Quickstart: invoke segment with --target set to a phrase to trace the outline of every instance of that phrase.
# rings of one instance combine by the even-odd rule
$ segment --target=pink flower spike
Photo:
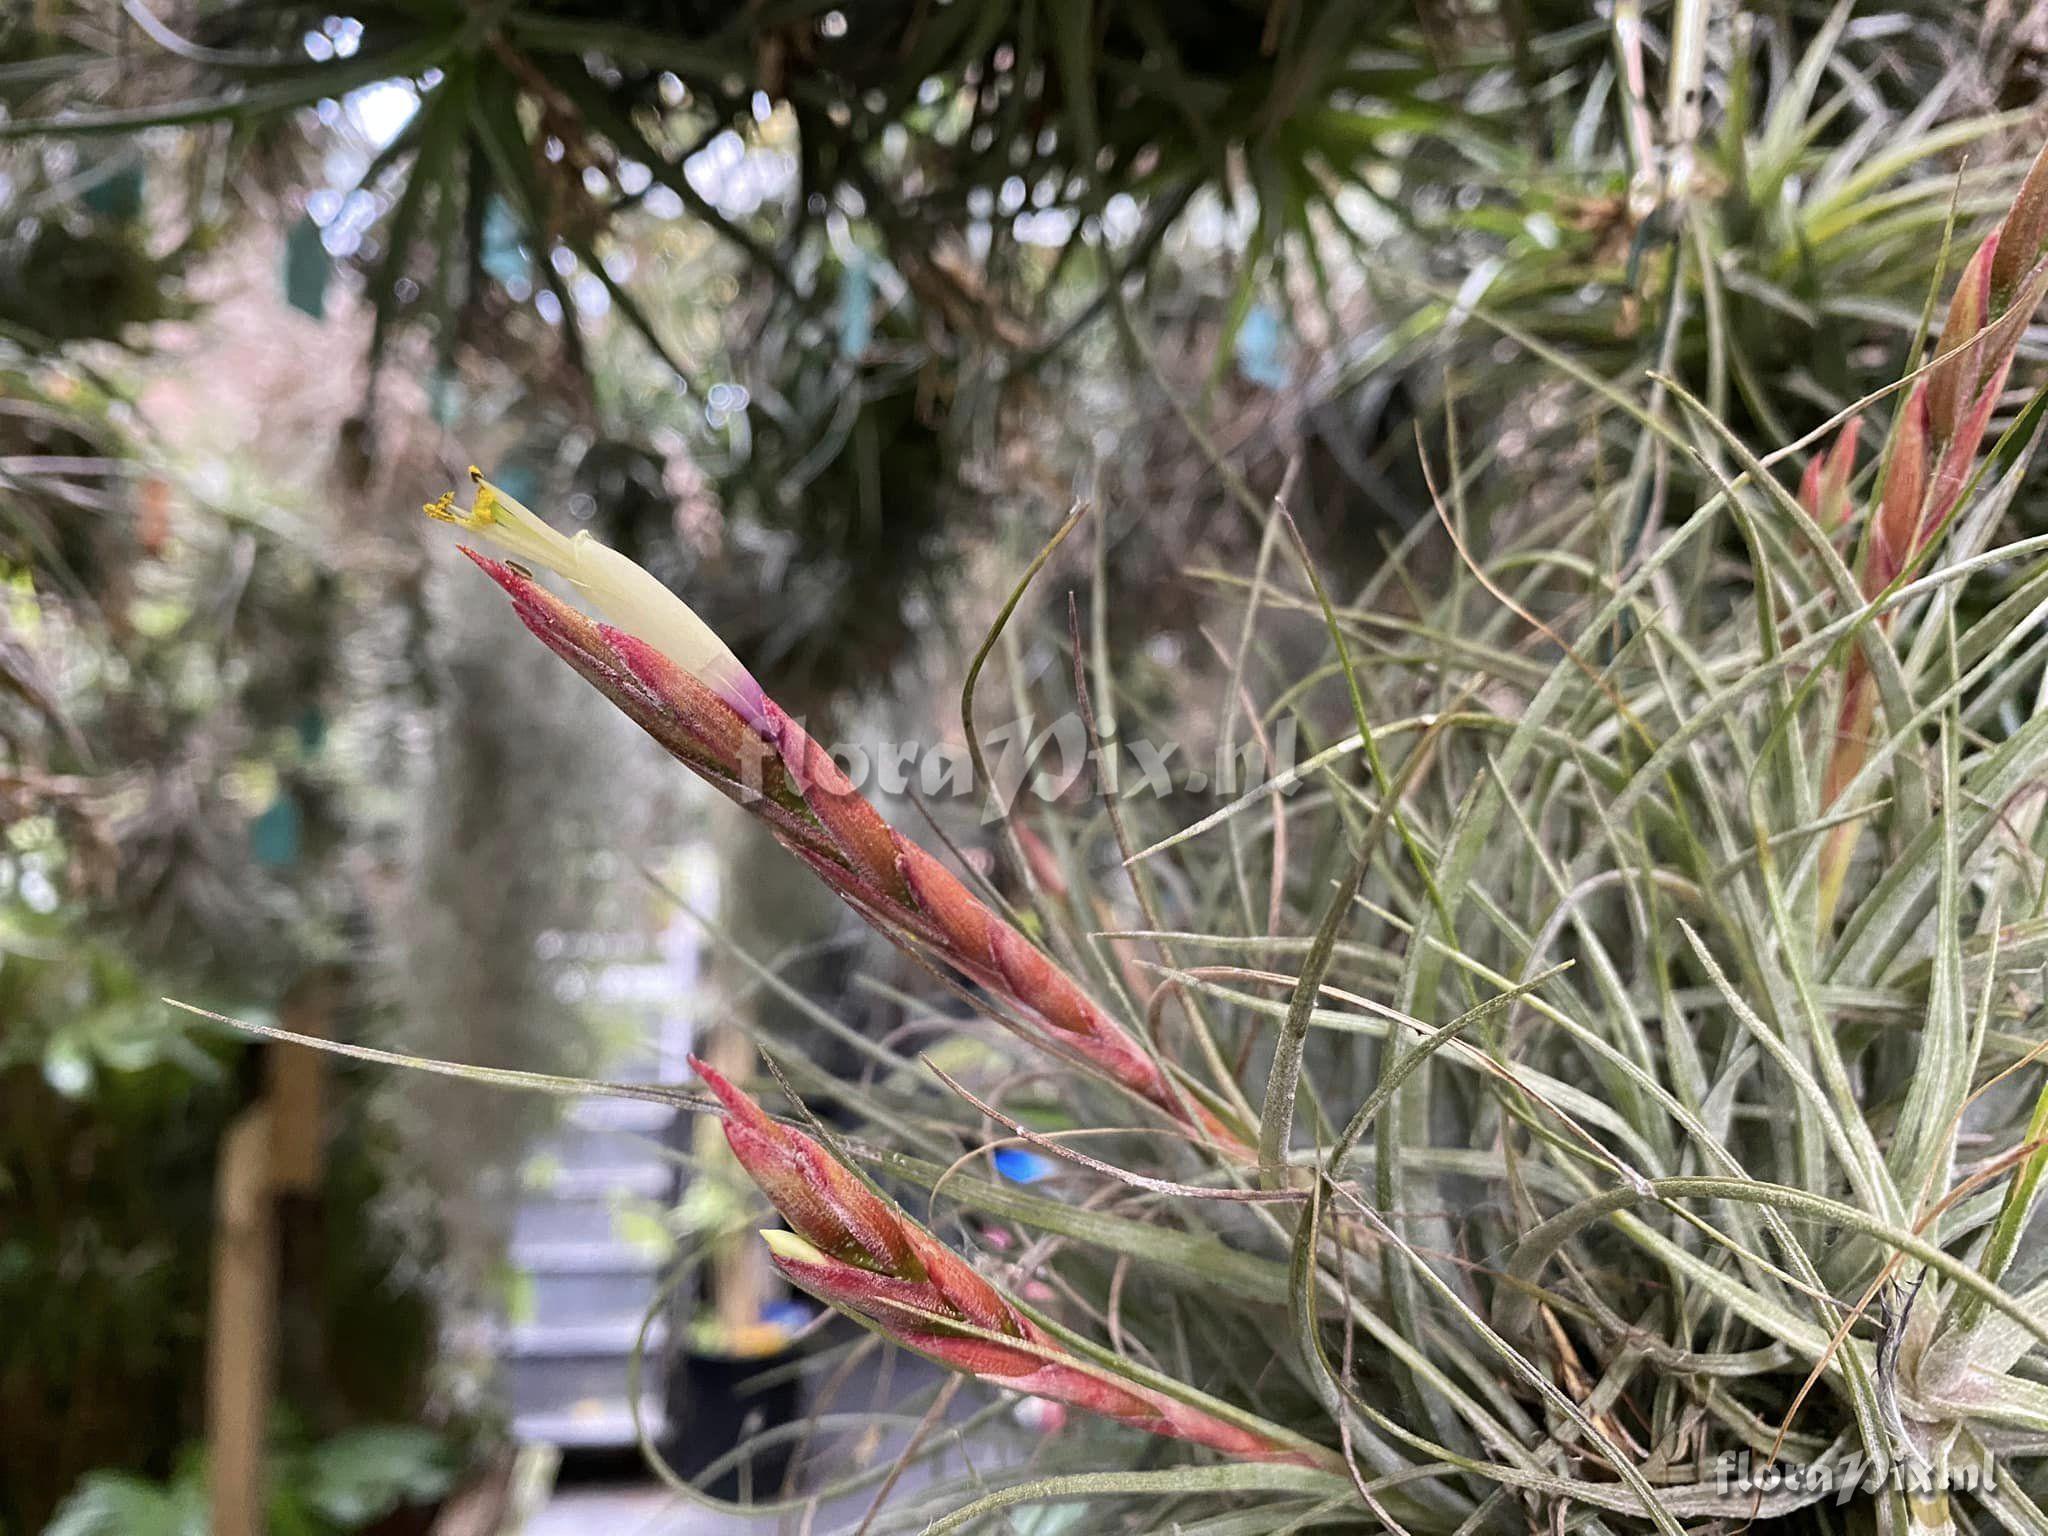
[[[916,944],[963,979],[994,994],[1023,1036],[1149,1102],[1221,1155],[1240,1162],[1251,1156],[1241,1131],[1224,1125],[1201,1101],[1184,1096],[1129,1027],[1104,1010],[1082,985],[922,848],[896,833],[814,738],[770,700],[734,654],[676,595],[626,557],[584,533],[565,536],[474,471],[474,506],[458,510],[453,491],[425,507],[428,515],[498,544],[514,558],[502,561],[464,552],[508,594],[522,623],[670,753],[758,818],[857,913],[895,942]],[[545,570],[574,590],[576,605],[536,583],[533,570]],[[585,601],[608,621],[600,623],[577,604]]]
[[[1847,522],[1849,511],[1849,486],[1854,474],[1855,460],[1862,419],[1858,416],[1849,419],[1840,429],[1835,443],[1825,457],[1818,485],[1816,520],[1825,531],[1832,532]]]
[[[1992,303],[1999,306],[2010,303],[2024,275],[2039,260],[2048,241],[2048,144],[2044,146],[2033,161],[2002,226],[1999,250],[1990,270]]]
[[[1932,368],[1926,380],[1928,414],[1935,441],[1946,442],[1954,436],[1962,413],[1976,396],[1984,364],[1985,338],[1980,338]],[[1937,347],[1937,355],[1957,347],[1983,329],[1989,320],[1990,272],[2000,238],[1995,231],[1980,246],[1960,276]]]
[[[885,1336],[953,1369],[1004,1388],[1080,1408],[1149,1432],[1189,1440],[1234,1456],[1302,1465],[1331,1465],[1335,1458],[1310,1442],[1276,1439],[1107,1366],[1085,1362],[926,1229],[873,1193],[810,1138],[769,1118],[752,1099],[714,1069],[693,1058],[692,1065],[726,1108],[725,1130],[735,1154],[795,1230],[762,1232],[776,1266],[790,1282],[837,1309],[864,1319]]]
[[[690,1065],[726,1107],[725,1134],[736,1159],[798,1233],[820,1249],[840,1259],[886,1273],[922,1275],[923,1266],[905,1234],[899,1214],[812,1139],[771,1119],[752,1098],[703,1061],[691,1056]]]
[[[637,636],[601,623],[596,629],[620,662],[654,697],[661,700],[691,724],[692,734],[700,738],[719,767],[750,789],[769,794],[771,788],[765,768],[770,757],[758,733],[729,696],[677,665],[663,652]]]

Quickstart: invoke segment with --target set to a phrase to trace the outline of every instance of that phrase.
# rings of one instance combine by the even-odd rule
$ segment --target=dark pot
[[[757,1378],[795,1361],[802,1351],[794,1346],[771,1354],[739,1357],[678,1350],[668,1373],[667,1398],[669,1425],[667,1456],[679,1474],[694,1481],[700,1473],[744,1442],[768,1430],[794,1422],[802,1413],[802,1378],[794,1371],[763,1384]],[[746,1463],[728,1468],[705,1488],[712,1497],[735,1500],[742,1490],[742,1470],[752,1498],[765,1498],[781,1486],[797,1442],[792,1438],[779,1440],[753,1454]]]

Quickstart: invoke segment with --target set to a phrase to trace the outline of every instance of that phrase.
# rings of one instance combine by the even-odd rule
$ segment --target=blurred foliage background
[[[994,590],[1080,496],[1104,511],[1061,568],[1099,565],[1120,594],[1105,640],[1137,659],[1129,709],[1172,709],[1174,680],[1213,666],[1194,566],[1241,574],[1258,558],[1255,508],[1300,457],[1296,511],[1328,570],[1357,587],[1431,510],[1417,460],[1459,416],[1488,428],[1461,458],[1475,515],[1541,518],[1575,485],[1661,451],[1613,415],[1590,425],[1536,363],[1548,353],[1593,382],[1658,369],[1760,438],[1788,442],[1900,369],[1955,227],[2002,207],[2032,138],[2048,28],[2030,7],[1735,5],[1426,0],[897,0],[721,4],[476,0],[28,0],[0,14],[0,1194],[0,1423],[42,1426],[0,1442],[0,1529],[31,1531],[84,1471],[108,1459],[167,1478],[191,1433],[204,1255],[180,1238],[203,1219],[213,1142],[247,1092],[249,1050],[164,1011],[166,992],[260,1018],[316,968],[344,969],[352,1024],[432,1053],[574,1068],[586,1050],[508,957],[588,889],[487,890],[478,869],[546,868],[549,850],[625,836],[591,782],[605,724],[491,643],[424,571],[411,510],[471,457],[676,584],[791,706],[851,715],[946,695]],[[396,1385],[307,1365],[301,1415],[314,1430],[418,1413],[438,1389],[434,1309],[486,1284],[491,1226],[447,1205],[478,1169],[427,1141],[446,1111],[393,1108],[352,1076],[336,1200],[366,1231],[331,1306],[411,1345]],[[744,937],[762,950],[816,939],[825,917],[757,902]],[[1670,458],[1610,534],[1624,550],[1699,466]],[[524,1130],[511,1124],[478,1159],[509,1164]],[[1025,670],[1066,663],[1021,641]]]

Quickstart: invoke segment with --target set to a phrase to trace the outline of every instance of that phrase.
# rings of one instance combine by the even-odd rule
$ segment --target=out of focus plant
[[[1260,261],[1331,199],[1333,184],[1394,163],[1445,115],[1443,96],[1479,79],[1478,61],[1552,18],[1531,13],[1476,37],[1478,56],[1437,65],[1430,32],[1399,6],[1310,3],[1266,13],[1226,2],[1184,7],[1169,20],[1147,4],[845,8],[806,3],[765,12],[704,7],[599,7],[568,0],[486,18],[440,0],[378,0],[341,16],[315,7],[202,1],[165,16],[119,0],[62,0],[11,36],[19,61],[0,82],[15,112],[6,136],[122,137],[150,127],[257,121],[379,82],[405,82],[419,109],[361,180],[389,209],[372,281],[380,350],[394,320],[430,319],[446,347],[512,243],[524,241],[534,259],[564,250],[665,356],[676,355],[605,259],[614,222],[660,192],[741,252],[792,299],[805,301],[791,267],[837,205],[864,213],[930,320],[959,339],[1028,339],[1034,294],[1004,292],[1011,270],[1032,265],[1010,226],[1027,207],[1068,229],[1135,187],[1166,189],[1148,245],[1196,191],[1242,175],[1262,200],[1252,254]],[[759,124],[779,101],[790,118],[774,198],[745,183],[708,190],[694,154]],[[582,304],[563,270],[541,258],[522,281],[571,313]],[[987,277],[964,255],[963,235],[973,223],[999,234]],[[1572,55],[1598,45],[1583,29],[1557,46]]]
[[[0,520],[0,559],[7,561],[10,711],[4,722],[17,857],[13,894],[51,909],[71,901],[121,923],[136,952],[185,976],[232,975],[239,985],[280,988],[322,951],[319,923],[334,912],[335,892],[323,880],[341,818],[324,741],[335,700],[334,618],[342,595],[333,570],[269,512],[191,506],[162,472],[147,472],[109,419],[117,403],[82,372],[61,367],[0,373],[0,435],[11,492]]]
[[[1614,55],[1553,96],[1524,135],[1491,141],[1457,195],[1436,196],[1414,221],[1416,245],[1445,288],[1432,296],[1397,278],[1381,285],[1388,310],[1411,317],[1348,362],[1358,373],[1382,364],[1406,335],[1452,326],[1464,339],[1465,386],[1483,395],[1489,377],[1482,358],[1499,333],[1462,320],[1477,305],[1607,377],[1637,366],[1678,376],[1712,406],[1778,441],[1889,379],[1885,371],[1914,330],[1952,218],[1965,228],[2005,207],[2016,169],[1999,145],[2028,115],[1983,111],[1995,87],[1958,37],[1919,28],[1909,12],[1858,21],[1850,9],[1769,17],[1686,3],[1654,22],[1625,5],[1613,17]]]
[[[864,350],[878,298],[916,316],[926,354],[955,361],[986,351],[1029,370],[1112,307],[1115,276],[1174,274],[1158,250],[1191,210],[1229,222],[1219,360],[1265,353],[1275,289],[1335,302],[1345,250],[1374,252],[1404,227],[1485,297],[1536,333],[1620,351],[1682,309],[1671,345],[1775,427],[1776,357],[1816,361],[1819,389],[1841,389],[1832,341],[1876,316],[1908,324],[1949,198],[1944,180],[1904,174],[2013,121],[1988,115],[2023,60],[2012,48],[1978,47],[2021,29],[1994,16],[1967,42],[1938,10],[1905,3],[1866,18],[1815,3],[1733,18],[1692,0],[1649,15],[1630,3],[1601,26],[1570,8],[1536,4],[1448,19],[1390,4],[1186,5],[1169,16],[1141,3],[747,8],[601,7],[563,0],[484,19],[442,0],[383,0],[336,15],[319,7],[199,0],[160,14],[130,0],[66,0],[39,8],[8,37],[6,137],[31,143],[119,144],[142,129],[278,122],[305,105],[375,87],[411,102],[402,125],[351,187],[328,188],[341,251],[374,229],[359,258],[376,315],[374,359],[406,323],[424,324],[446,361],[458,345],[489,346],[494,294],[558,314],[566,347],[579,347],[575,314],[615,309],[676,370],[707,385],[634,259],[636,221],[654,209],[719,239],[780,304],[772,327],[812,347]],[[1456,315],[1409,290],[1392,312],[1396,326],[1427,328]],[[1963,187],[1964,216],[1996,206],[1995,172]],[[872,257],[835,273],[849,223]]]
[[[409,1426],[372,1426],[313,1441],[298,1433],[280,1436],[269,1465],[272,1488],[266,1513],[271,1536],[345,1536],[368,1528],[405,1506],[430,1505],[448,1492],[459,1464],[448,1442],[433,1432]],[[196,1450],[181,1457],[177,1471],[164,1484],[121,1473],[106,1472],[90,1475],[60,1508],[42,1536],[206,1536],[209,1526],[205,1460]]]
[[[0,1525],[33,1531],[88,1469],[120,1467],[163,1476],[178,1445],[198,1430],[217,1140],[247,1098],[249,1051],[162,1008],[165,991],[189,989],[267,1012],[305,972],[341,956],[350,902],[333,860],[343,824],[341,779],[325,750],[325,721],[337,708],[333,620],[342,594],[332,569],[274,514],[194,506],[157,467],[145,470],[133,420],[110,386],[84,367],[11,358],[0,375],[0,951],[0,1307],[10,1321],[0,1340]],[[336,1360],[287,1360],[287,1373],[323,1422],[362,1411],[413,1412],[434,1344],[388,1234],[364,1214],[386,1186],[388,1165],[351,1108],[337,1114],[329,1165],[335,1250],[298,1303],[320,1312]],[[362,1339],[377,1340],[379,1369],[358,1371]]]
[[[1885,379],[1933,275],[1944,219],[1987,215],[2010,189],[1997,147],[2026,64],[2024,25],[1995,13],[1966,41],[1943,9],[1905,2],[1866,16],[1812,2],[1739,18],[1702,3],[1617,6],[1603,22],[1548,3],[1455,15],[1384,4],[1062,4],[603,8],[562,0],[485,17],[444,0],[385,0],[347,10],[223,0],[68,0],[39,7],[7,36],[2,135],[42,155],[105,164],[152,126],[215,148],[206,185],[246,161],[307,210],[287,255],[354,266],[373,311],[371,364],[430,369],[444,406],[474,358],[513,363],[540,400],[598,396],[600,453],[582,478],[666,489],[607,508],[607,536],[692,592],[754,654],[781,662],[788,695],[823,699],[855,680],[839,659],[894,660],[958,552],[943,530],[1017,488],[1019,424],[1134,358],[1074,343],[1192,324],[1198,404],[1218,441],[1265,438],[1253,484],[1269,492],[1297,442],[1311,444],[1312,507],[1341,573],[1425,510],[1406,431],[1460,394],[1560,452],[1571,425],[1543,397],[1492,396],[1494,323],[1571,352],[1606,377],[1645,365],[1680,378],[1722,415],[1780,442]],[[1177,421],[1139,388],[1117,416],[1078,435],[1134,505],[1172,496],[1213,543],[1243,529]],[[605,327],[635,332],[708,432],[635,431],[619,407]],[[262,147],[321,100],[332,123],[374,100],[387,136],[328,160]],[[771,586],[786,622],[756,624]],[[1132,581],[1166,602],[1167,584],[1139,568]],[[713,514],[674,528],[678,501]],[[1646,503],[1617,532],[1659,517]]]

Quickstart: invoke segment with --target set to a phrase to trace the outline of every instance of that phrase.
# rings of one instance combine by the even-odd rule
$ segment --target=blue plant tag
[[[1054,1171],[1052,1160],[1036,1152],[1024,1148],[1006,1147],[997,1150],[992,1156],[998,1174],[1009,1181],[1024,1184],[1034,1183],[1050,1176]]]

